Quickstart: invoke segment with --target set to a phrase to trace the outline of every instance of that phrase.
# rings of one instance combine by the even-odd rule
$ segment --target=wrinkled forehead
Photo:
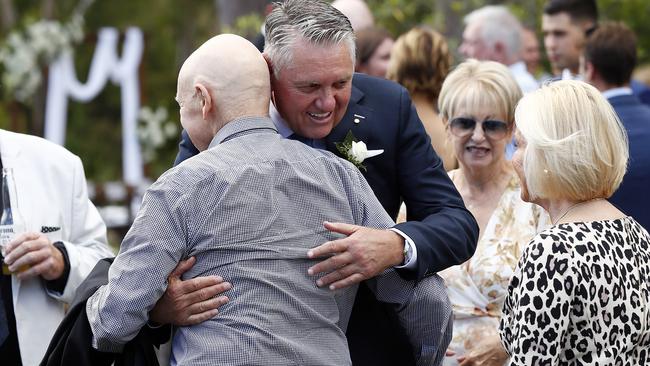
[[[285,67],[285,69],[294,71],[301,75],[313,73],[324,74],[335,74],[343,72],[351,74],[354,68],[353,58],[350,54],[350,50],[345,42],[317,44],[305,40],[294,43],[291,47],[291,55],[290,62]]]

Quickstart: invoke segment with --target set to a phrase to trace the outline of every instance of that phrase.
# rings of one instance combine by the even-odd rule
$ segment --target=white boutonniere
[[[362,141],[357,141],[351,131],[349,131],[346,136],[343,142],[336,142],[335,145],[338,151],[342,154],[344,158],[352,163],[361,170],[367,171],[366,167],[362,164],[365,159],[379,155],[385,151],[383,149],[375,150],[368,150],[366,144]]]

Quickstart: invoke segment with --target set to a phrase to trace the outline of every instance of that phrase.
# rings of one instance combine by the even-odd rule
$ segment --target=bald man
[[[394,225],[357,167],[329,152],[313,149],[298,141],[282,138],[268,115],[270,92],[268,67],[259,51],[248,41],[233,35],[220,35],[206,42],[187,59],[179,73],[176,99],[180,107],[181,123],[200,153],[166,172],[146,193],[142,207],[109,272],[109,281],[88,300],[86,309],[93,336],[93,347],[101,351],[120,352],[126,342],[133,338],[148,320],[148,313],[165,291],[167,278],[181,260],[196,256],[196,264],[183,275],[185,279],[203,276],[220,276],[235,286],[224,294],[231,300],[219,308],[219,315],[200,324],[176,329],[172,341],[172,364],[203,365],[351,365],[345,333],[357,287],[333,291],[315,286],[316,277],[307,275],[308,269],[317,262],[307,257],[308,250],[337,237],[323,226],[325,221],[347,223],[385,229]],[[445,299],[433,295],[442,282],[436,275],[420,281],[417,287],[391,270],[372,280],[371,286],[377,297],[396,306],[398,315],[421,354],[437,348],[440,334],[428,327],[434,313],[444,309]],[[421,358],[423,364],[429,364],[432,356]]]
[[[374,24],[374,18],[367,4],[362,0],[335,0],[332,4],[333,7],[337,9],[348,18],[354,31],[357,32],[362,29],[371,28]]]

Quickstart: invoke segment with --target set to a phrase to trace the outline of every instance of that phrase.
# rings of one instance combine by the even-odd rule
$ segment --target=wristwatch
[[[403,265],[406,265],[411,259],[413,255],[413,250],[412,246],[409,242],[405,240],[404,244],[404,248],[403,252],[404,258]]]

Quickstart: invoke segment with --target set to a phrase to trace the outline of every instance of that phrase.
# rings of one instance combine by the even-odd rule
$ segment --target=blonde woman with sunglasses
[[[537,232],[548,224],[548,216],[540,206],[522,201],[520,197],[521,189],[515,171],[505,155],[506,146],[513,136],[515,107],[522,95],[520,88],[505,66],[496,62],[469,60],[458,66],[444,81],[439,98],[439,108],[446,130],[449,142],[459,163],[459,168],[448,173],[463,198],[465,204],[475,217],[480,227],[480,236],[475,255],[463,264],[449,268],[441,273],[446,282],[454,313],[454,336],[443,365],[504,365],[508,358],[502,346],[497,332],[501,311],[511,276],[524,247]]]

